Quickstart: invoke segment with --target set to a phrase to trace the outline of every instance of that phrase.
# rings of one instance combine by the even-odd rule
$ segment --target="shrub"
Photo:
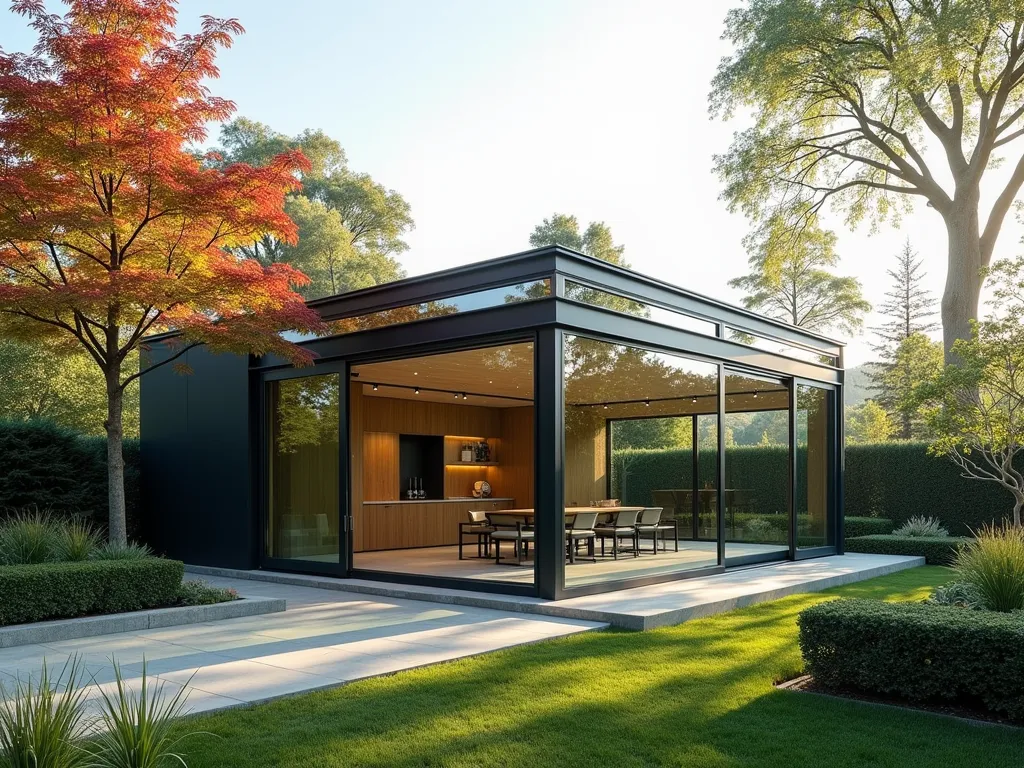
[[[55,560],[59,562],[74,562],[87,560],[102,543],[102,537],[87,520],[72,520],[57,525],[53,551]]]
[[[963,545],[969,543],[972,539],[964,537],[940,537],[898,536],[894,534],[884,535],[877,534],[852,538],[845,541],[845,551],[850,552],[895,555],[924,556],[928,564],[939,565],[951,565],[958,549]]]
[[[762,519],[751,519],[744,524],[743,531],[744,534],[743,539],[747,541],[772,541],[784,539],[786,534],[779,530],[779,528],[770,521]]]
[[[891,519],[886,518],[851,516],[845,516],[844,521],[844,539],[876,534],[892,534],[895,525]]]
[[[80,435],[71,430],[43,421],[0,422],[0,508],[22,508],[32,505],[87,517],[100,526],[107,522],[108,497],[106,465],[106,442],[104,437]],[[139,440],[127,439],[124,444],[126,506],[130,536],[139,536]]]
[[[978,532],[977,537],[958,552],[953,563],[960,578],[976,590],[985,608],[995,611],[1007,612],[1024,609],[1024,529],[1010,525],[999,527],[984,527]]]
[[[937,587],[927,602],[933,604],[972,609],[980,609],[984,607],[982,599],[973,585],[962,581],[957,581]]]
[[[889,603],[873,600],[837,600],[810,607],[799,615],[799,641],[807,672],[822,686],[832,689],[849,689],[921,702],[957,702],[961,704],[980,704],[991,711],[1015,718],[1024,718],[1024,615],[976,611],[919,603]]]
[[[949,536],[948,530],[942,527],[940,521],[934,517],[915,516],[911,518],[901,526],[893,531],[895,535],[900,536],[940,538]]]
[[[45,659],[37,682],[18,680],[13,691],[5,693],[0,709],[0,764],[13,767],[64,768],[84,768],[92,763],[88,754],[75,743],[85,735],[87,724],[84,717],[84,703],[85,689],[81,687],[83,666],[76,657],[66,663],[53,685]]]
[[[26,509],[15,512],[0,524],[0,565],[19,565],[41,563],[51,559],[54,555],[58,533],[55,525],[49,514],[35,510]]]
[[[107,561],[116,560],[143,560],[154,557],[152,550],[147,545],[131,542],[124,544],[109,542],[103,542],[93,552],[90,559]]]
[[[178,599],[184,568],[182,562],[157,558],[148,558],[143,560],[93,561],[70,563],[49,563],[0,567],[0,626],[13,624],[96,614],[108,614],[174,605]]]
[[[238,592],[231,588],[217,587],[200,580],[182,582],[179,594],[179,600],[182,605],[207,605],[231,601],[238,599]]]

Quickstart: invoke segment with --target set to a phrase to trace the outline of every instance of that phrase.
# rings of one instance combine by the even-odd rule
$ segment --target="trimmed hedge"
[[[0,626],[90,615],[127,612],[172,605],[178,600],[184,569],[183,562],[158,558],[147,558],[136,560],[92,561],[11,566],[0,566]]]
[[[849,689],[925,703],[950,702],[968,706],[979,705],[993,712],[1024,720],[1024,613],[1009,614],[916,603],[890,603],[874,600],[837,600],[806,608],[798,618],[800,645],[807,672],[822,686],[833,689]]]
[[[951,564],[959,547],[972,539],[965,537],[921,537],[890,535],[869,535],[845,539],[845,551],[850,552],[893,555],[924,556],[928,564],[947,566]]]
[[[895,528],[893,521],[886,518],[848,516],[844,517],[844,539],[878,534],[883,535],[892,533]]]
[[[108,520],[108,500],[106,468],[106,441],[104,437],[82,436],[72,430],[44,421],[0,422],[0,510],[30,507],[86,516],[102,527]],[[129,537],[139,537],[139,499],[140,495],[139,440],[125,440],[123,448],[125,464],[125,489]]]
[[[1013,512],[1011,495],[994,483],[965,479],[951,460],[927,454],[927,444],[919,441],[848,446],[846,450],[845,509],[852,516],[890,519],[895,529],[914,516],[937,517],[952,535],[967,535],[984,524],[1005,519]],[[652,490],[691,487],[691,451],[687,449],[644,450],[615,451],[613,459],[611,498],[621,498],[627,504],[650,504]],[[787,507],[786,488],[782,480],[788,473],[788,449],[776,446],[734,446],[726,449],[725,464],[728,487],[749,488],[764,512],[784,511]],[[716,452],[701,449],[698,457],[699,483],[716,478]],[[798,483],[803,484],[806,465],[801,448],[798,463]],[[1024,459],[1017,467],[1024,471]]]

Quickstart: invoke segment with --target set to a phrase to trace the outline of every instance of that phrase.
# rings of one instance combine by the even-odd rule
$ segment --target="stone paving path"
[[[0,683],[10,690],[17,677],[37,676],[44,659],[54,676],[74,653],[85,664],[89,698],[95,698],[99,687],[109,689],[114,679],[112,658],[120,664],[123,675],[137,688],[144,658],[149,674],[164,682],[169,692],[191,680],[188,710],[195,712],[222,708],[332,686],[352,681],[607,626],[598,622],[532,615],[492,609],[451,605],[219,577],[203,577],[208,582],[237,589],[242,596],[285,597],[289,608],[283,613],[183,626],[0,649]]]

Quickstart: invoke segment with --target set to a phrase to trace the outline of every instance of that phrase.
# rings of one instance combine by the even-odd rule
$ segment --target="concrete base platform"
[[[557,601],[548,601],[534,598],[368,581],[282,573],[186,566],[193,573],[255,580],[400,598],[530,613],[570,619],[601,622],[628,629],[645,630],[669,625],[799,593],[818,591],[924,565],[924,558],[863,554],[848,554],[794,562],[783,562],[735,570],[713,576],[668,582],[649,586]]]

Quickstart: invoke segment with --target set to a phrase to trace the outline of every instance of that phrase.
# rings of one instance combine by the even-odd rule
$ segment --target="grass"
[[[987,768],[1020,767],[1024,730],[959,722],[922,712],[883,709],[868,704],[775,690],[772,683],[800,672],[802,665],[797,644],[796,616],[804,607],[837,596],[919,601],[952,576],[946,568],[924,567],[822,593],[800,595],[649,633],[614,631],[587,633],[242,709],[201,716],[188,724],[221,738],[199,737],[186,748],[189,768],[285,766],[312,768],[364,766],[581,766],[775,767],[888,768],[983,766]]]

